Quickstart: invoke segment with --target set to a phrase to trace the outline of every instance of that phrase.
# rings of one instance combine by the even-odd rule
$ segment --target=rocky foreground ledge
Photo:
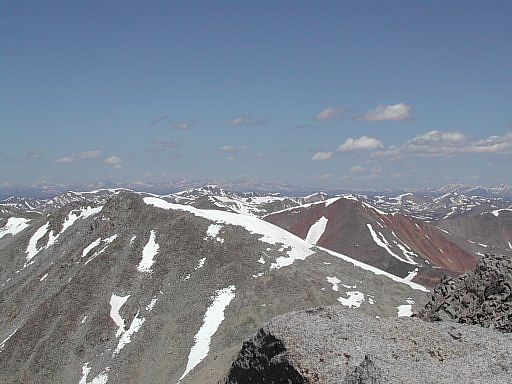
[[[417,318],[394,318],[380,319],[338,306],[291,313],[274,318],[253,337],[245,342],[224,383],[229,384],[264,383],[326,383],[338,384],[419,383],[510,383],[512,378],[512,334],[505,334],[480,327],[448,322],[429,323]]]

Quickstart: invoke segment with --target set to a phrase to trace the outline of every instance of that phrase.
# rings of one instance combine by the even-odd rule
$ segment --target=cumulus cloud
[[[343,152],[352,151],[371,150],[376,149],[383,148],[383,145],[381,141],[375,138],[367,137],[368,136],[363,136],[357,139],[348,138],[345,143],[339,146],[336,150]]]
[[[171,126],[173,127],[171,128],[182,130],[189,129],[191,125],[191,123],[189,122],[173,122]]]
[[[313,161],[321,161],[330,160],[332,157],[332,152],[318,152],[314,154],[311,159]]]
[[[270,117],[263,118],[259,119],[254,119],[248,116],[243,115],[243,116],[236,117],[236,118],[231,121],[231,124],[235,126],[260,126],[266,124],[270,119]]]
[[[102,152],[98,150],[89,150],[91,151],[86,151],[73,154],[59,158],[55,160],[58,163],[71,163],[76,162],[82,160],[86,160],[95,159],[99,158],[102,154]]]
[[[121,158],[117,156],[113,155],[106,158],[105,161],[106,164],[116,166],[120,166],[123,162],[122,158]]]
[[[169,126],[174,129],[183,130],[191,128],[192,123],[189,121],[176,121],[172,119],[169,115],[163,115],[148,123],[153,127],[158,126],[163,124],[164,125]]]
[[[403,159],[409,157],[444,157],[449,158],[465,154],[508,154],[512,153],[512,132],[499,136],[491,136],[487,138],[478,140],[473,140],[468,136],[456,131],[442,131],[434,130],[417,136],[400,146],[392,146],[385,150],[375,152],[372,156],[376,158],[386,158],[394,160]]]
[[[366,169],[363,167],[359,165],[357,165],[352,167],[351,167],[349,171],[352,173],[361,173],[365,171]]]
[[[372,121],[399,121],[409,119],[411,116],[411,106],[407,104],[401,102],[393,105],[379,105],[373,109],[369,110],[368,112],[361,116],[357,117],[357,120]]]
[[[330,120],[341,116],[346,111],[344,108],[340,107],[334,108],[336,107],[329,107],[323,110],[315,116],[315,120],[317,121],[321,121]]]
[[[218,149],[220,153],[237,153],[245,150],[249,148],[245,145],[237,146],[229,145],[225,145],[227,146],[223,146]]]

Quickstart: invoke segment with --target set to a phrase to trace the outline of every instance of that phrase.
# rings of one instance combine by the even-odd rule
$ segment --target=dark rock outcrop
[[[508,256],[487,254],[482,258],[474,272],[467,273],[455,278],[445,278],[433,292],[429,301],[424,308],[417,314],[421,318],[428,321],[450,320],[462,323],[479,325],[483,327],[496,329],[502,332],[512,332],[512,257]]]

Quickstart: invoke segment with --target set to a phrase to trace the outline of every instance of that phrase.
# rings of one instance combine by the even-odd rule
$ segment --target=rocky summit
[[[509,384],[512,377],[512,336],[476,326],[470,326],[448,322],[430,323],[417,318],[394,318],[380,319],[338,306],[292,313],[274,318],[253,337],[246,341],[223,383],[228,384],[247,384],[251,383],[296,384],[311,383],[334,384],[383,384],[426,383],[452,384],[456,383]]]
[[[512,260],[509,256],[486,254],[480,261],[475,271],[464,274],[456,278],[445,278],[438,287],[434,290],[428,303],[419,313],[419,317],[429,321],[446,320],[469,324],[474,324],[504,332],[512,333]]]

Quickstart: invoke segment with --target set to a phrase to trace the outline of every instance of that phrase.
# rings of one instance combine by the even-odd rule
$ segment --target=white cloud
[[[172,124],[172,128],[177,129],[183,130],[185,129],[189,129],[191,125],[190,122],[173,122]]]
[[[237,153],[245,150],[249,148],[245,145],[237,146],[230,145],[226,145],[219,148],[219,152],[224,153]]]
[[[321,175],[315,176],[314,179],[319,181],[323,181],[328,180],[332,178],[332,175],[330,174],[323,174]]]
[[[123,161],[120,157],[116,156],[110,156],[105,159],[105,163],[110,165],[117,166],[121,165],[123,162]]]
[[[349,171],[352,173],[361,173],[365,171],[366,169],[363,167],[359,165],[357,165],[352,167],[351,167]]]
[[[372,156],[376,158],[388,158],[394,160],[403,159],[409,157],[444,157],[449,158],[466,154],[508,154],[512,153],[512,131],[501,136],[491,136],[487,138],[479,140],[471,140],[471,138],[459,132],[453,131],[442,131],[434,130],[423,134],[419,135],[400,146],[392,146],[385,150],[376,152]]]
[[[259,126],[263,125],[269,121],[270,117],[263,118],[259,119],[254,119],[250,117],[246,116],[239,116],[231,121],[231,124],[237,126]]]
[[[388,120],[393,121],[399,121],[409,119],[411,116],[411,106],[404,103],[399,103],[392,105],[379,105],[373,109],[369,110],[368,112],[363,115],[358,117],[357,120],[374,121],[384,121]]]
[[[330,120],[340,116],[345,112],[345,109],[341,107],[333,108],[335,107],[328,107],[316,115],[315,120],[319,121]]]
[[[330,160],[332,157],[332,152],[318,152],[314,154],[311,159],[313,161],[319,161]]]
[[[368,136],[363,136],[357,139],[349,138],[345,141],[345,143],[339,146],[336,150],[343,152],[350,151],[371,150],[376,149],[383,148],[383,145],[381,141],[375,138],[367,137]]]
[[[89,150],[91,151],[86,151],[73,154],[59,158],[55,160],[57,163],[69,163],[76,162],[82,160],[96,159],[100,157],[102,154],[102,152],[98,150]]]

